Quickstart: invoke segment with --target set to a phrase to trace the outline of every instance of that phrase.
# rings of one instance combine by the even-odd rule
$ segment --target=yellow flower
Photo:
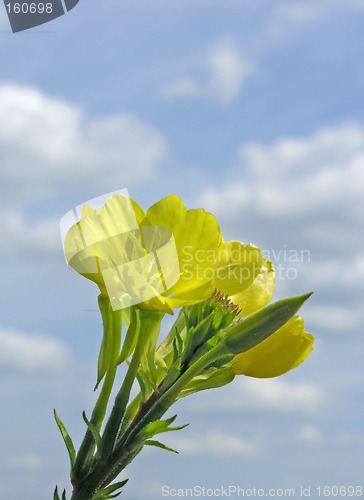
[[[235,363],[233,367],[235,374],[261,378],[267,378],[279,376],[298,366],[305,360],[312,350],[314,340],[314,336],[304,331],[304,323],[301,317],[295,316],[288,321],[288,322],[260,344],[245,352],[237,355],[234,359]]]
[[[215,217],[202,209],[187,209],[178,196],[171,195],[152,205],[146,212],[133,200],[125,196],[117,194],[110,197],[102,209],[93,209],[86,204],[83,208],[80,221],[69,229],[64,242],[66,258],[72,268],[85,277],[95,282],[103,295],[108,295],[114,310],[136,303],[144,309],[172,313],[172,309],[201,302],[209,298],[216,289],[224,295],[228,295],[231,302],[240,308],[240,317],[246,317],[258,311],[270,302],[275,287],[275,275],[272,263],[263,257],[259,248],[236,241],[225,242]],[[295,316],[273,334],[255,347],[235,357],[234,373],[257,377],[274,377],[280,375],[302,363],[312,349],[314,337],[304,331],[303,321],[299,316]]]
[[[186,209],[179,197],[171,195],[154,204],[145,212],[134,200],[119,194],[110,197],[102,209],[92,209],[86,203],[83,208],[80,221],[69,229],[64,242],[66,258],[72,268],[98,285],[101,293],[109,295],[115,309],[135,303],[144,308],[171,313],[172,309],[200,302],[210,297],[215,288],[235,298],[246,314],[260,308],[270,300],[274,285],[274,273],[271,263],[262,257],[261,251],[252,244],[245,245],[237,241],[225,242],[215,217],[201,209]]]

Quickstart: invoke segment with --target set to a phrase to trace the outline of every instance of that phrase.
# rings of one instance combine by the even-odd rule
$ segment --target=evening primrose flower
[[[94,209],[85,204],[82,211],[80,221],[70,228],[64,242],[66,258],[72,268],[97,284],[102,294],[109,295],[113,308],[118,309],[134,303],[144,308],[172,313],[172,309],[200,302],[210,297],[215,289],[236,298],[238,303],[246,303],[247,313],[269,302],[274,286],[271,263],[262,257],[260,249],[250,244],[246,245],[236,241],[225,242],[215,217],[201,209],[187,209],[178,196],[171,195],[152,205],[146,212],[133,200],[118,193],[110,197],[102,209]],[[251,287],[252,295],[244,296],[244,291]],[[254,296],[254,305],[250,300]]]
[[[314,336],[309,333],[305,332],[303,319],[299,316],[294,316],[285,324],[265,340],[246,352],[237,355],[234,360],[233,370],[235,374],[259,378],[270,378],[279,376],[300,365],[308,356],[313,348]]]

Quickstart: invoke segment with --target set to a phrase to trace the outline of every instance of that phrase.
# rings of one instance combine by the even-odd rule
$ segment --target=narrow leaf
[[[74,447],[72,440],[67,431],[64,425],[58,416],[55,409],[54,410],[54,417],[60,431],[68,452],[72,469],[74,465],[76,457],[76,455]],[[58,489],[57,491],[57,496],[58,494]]]
[[[145,445],[154,446],[165,450],[168,451],[178,454],[179,452],[171,448],[156,440],[148,440],[143,443]]]
[[[62,496],[62,500],[66,500],[66,491],[64,488]]]
[[[182,426],[174,427],[169,427],[174,421],[178,415],[176,415],[166,420],[155,421],[150,423],[139,433],[139,437],[143,440],[150,438],[157,434],[174,431],[180,430],[188,426],[190,424],[186,424]]]
[[[56,486],[54,493],[54,495],[53,500],[61,500],[59,499],[58,490],[58,486]]]
[[[98,449],[100,449],[101,439],[100,433],[99,432],[95,426],[88,420],[86,416],[85,411],[83,411],[82,415],[85,422],[88,428],[92,434],[95,440],[96,445]]]
[[[146,426],[144,430],[145,432],[148,436],[152,436],[159,433],[165,432],[165,431],[169,426],[171,424],[176,420],[177,415],[176,415],[164,420],[159,420],[151,422]]]
[[[123,487],[128,481],[128,479],[125,480],[120,482],[115,483],[100,491],[95,494],[92,498],[92,500],[98,500],[105,499],[114,498],[118,496],[122,493],[121,491],[114,495],[110,494],[113,493],[117,490]]]
[[[141,394],[141,401],[144,402],[153,391],[153,389],[151,385],[144,375],[140,370],[136,375],[137,380],[140,388]]]

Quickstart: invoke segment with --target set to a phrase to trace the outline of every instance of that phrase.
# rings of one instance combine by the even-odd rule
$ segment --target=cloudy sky
[[[363,486],[364,430],[363,358],[364,200],[364,3],[360,0],[208,0],[162,0],[158,1],[82,0],[74,10],[47,25],[21,33],[11,34],[4,6],[0,6],[0,172],[1,230],[0,402],[0,499],[50,500],[56,482],[69,493],[67,456],[51,414],[55,407],[78,445],[84,430],[81,411],[91,412],[101,324],[97,309],[97,287],[66,269],[59,229],[60,218],[77,204],[124,187],[145,208],[170,192],[180,195],[189,208],[203,207],[216,215],[226,238],[258,244],[274,262],[277,270],[276,299],[313,290],[315,294],[302,310],[307,330],[316,335],[315,350],[304,365],[283,377],[270,380],[237,378],[230,386],[188,398],[176,406],[179,424],[190,423],[189,427],[167,438],[165,443],[180,450],[179,456],[148,448],[127,471],[130,482],[122,495],[129,500],[161,500],[164,485],[172,488],[238,486],[242,488],[291,488],[310,487],[313,497],[317,486]]]

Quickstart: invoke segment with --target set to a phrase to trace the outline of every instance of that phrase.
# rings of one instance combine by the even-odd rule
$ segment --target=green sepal
[[[100,450],[101,442],[101,437],[99,432],[97,428],[87,419],[85,411],[83,411],[82,416],[88,428],[92,434],[94,438],[98,450]]]
[[[247,351],[262,342],[285,324],[300,308],[303,304],[313,293],[303,295],[281,300],[267,306],[243,320],[236,323],[227,329],[223,338],[223,344],[227,351],[233,354],[239,354]]]
[[[76,459],[76,455],[74,446],[72,440],[65,427],[61,420],[59,418],[55,409],[54,410],[54,417],[61,434],[67,449],[69,455],[71,467],[71,471],[73,467]]]
[[[195,344],[200,345],[210,338],[211,334],[216,332],[211,332],[211,326],[213,322],[213,320],[214,316],[218,313],[216,311],[212,311],[206,318],[202,319],[202,320],[194,329],[193,334],[193,338],[197,340],[196,341]]]
[[[139,334],[141,325],[139,309],[135,307],[132,307],[130,313],[130,322],[126,332],[125,338],[121,352],[117,360],[117,365],[118,365],[125,361],[132,353],[135,348]]]
[[[213,320],[214,312],[211,312],[208,316],[201,321],[197,326],[193,326],[187,331],[186,335],[185,348],[182,355],[182,363],[188,363],[195,350],[206,341],[209,337],[210,328]]]
[[[179,452],[171,448],[156,440],[148,440],[143,443],[145,445],[154,446],[165,450],[168,451],[178,454]]]
[[[108,296],[101,294],[98,297],[98,303],[102,318],[103,328],[103,337],[98,358],[97,373],[97,381],[94,390],[96,390],[101,381],[107,372],[115,368],[120,349],[122,322],[122,310],[113,311],[110,301]]]
[[[180,373],[181,366],[181,362],[180,351],[183,347],[181,344],[182,340],[176,328],[176,333],[177,337],[173,340],[173,358],[166,375],[161,386],[160,385],[159,391],[162,393],[177,379]],[[177,340],[180,339],[180,341]]]
[[[197,326],[204,318],[205,316],[206,301],[205,301],[193,305],[189,307],[185,308],[185,312],[186,324],[189,328]]]
[[[186,321],[185,308],[182,308],[180,311],[178,316],[170,331],[167,336],[162,343],[158,348],[158,354],[161,355],[168,365],[166,358],[170,359],[172,344],[178,331],[183,340],[186,330]]]
[[[151,390],[145,394],[147,398],[157,387],[157,371],[155,363],[155,357],[156,347],[160,331],[161,323],[164,313],[157,311],[152,311],[141,309],[140,312],[140,320],[143,327],[140,332],[140,340],[142,348],[141,352],[140,363],[141,364],[139,372],[143,374],[144,379],[148,381]]]
[[[92,500],[101,500],[115,498],[121,494],[122,493],[121,491],[117,493],[112,495],[115,491],[123,487],[128,481],[128,479],[125,480],[120,482],[118,482],[113,484],[96,493],[92,498]]]
[[[162,385],[160,386],[159,391],[161,393],[165,392],[177,379],[180,374],[181,366],[181,362],[180,358],[178,358],[172,363],[164,380],[163,381]]]
[[[176,346],[178,354],[181,355],[184,348],[184,342],[182,338],[178,328],[176,330],[176,335],[174,341],[175,343],[176,341]]]
[[[96,390],[101,381],[105,374],[109,366],[110,362],[110,358],[112,354],[112,336],[113,332],[112,325],[112,311],[110,301],[108,297],[102,294],[98,295],[98,300],[99,308],[101,313],[103,326],[103,337],[101,345],[98,359],[97,372],[97,382],[95,386],[94,390]]]

